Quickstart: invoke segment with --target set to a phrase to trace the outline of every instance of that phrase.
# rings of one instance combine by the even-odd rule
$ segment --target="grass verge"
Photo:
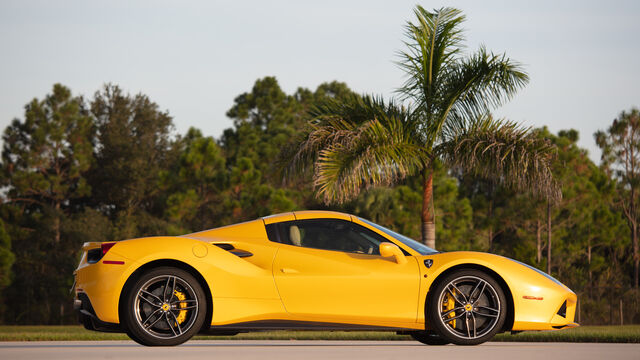
[[[524,332],[513,335],[507,333],[497,335],[493,341],[512,341],[535,342],[588,342],[611,343],[640,343],[640,325],[625,325],[621,326],[583,326],[564,330],[554,331],[534,331]]]
[[[640,343],[640,325],[627,325],[623,326],[588,326],[558,331],[532,332],[525,332],[513,335],[507,333],[497,335],[493,341],[546,342],[597,342],[620,343]],[[84,340],[88,341],[107,340],[126,340],[130,339],[124,334],[95,332],[86,330],[80,326],[0,326],[0,341],[73,341]],[[392,332],[371,332],[355,331],[351,332],[339,331],[268,331],[264,332],[245,333],[234,336],[196,336],[195,339],[206,340],[342,340],[411,340],[411,336],[403,335],[397,335]]]

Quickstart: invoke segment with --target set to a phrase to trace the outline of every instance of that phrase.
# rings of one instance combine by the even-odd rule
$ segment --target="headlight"
[[[523,263],[513,259],[509,259],[515,262],[528,268],[533,270],[551,280],[557,284],[568,289],[568,287],[550,275],[540,270],[539,269],[525,263]]]

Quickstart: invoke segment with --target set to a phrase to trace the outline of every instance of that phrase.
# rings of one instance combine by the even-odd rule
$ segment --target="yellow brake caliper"
[[[455,301],[452,295],[448,293],[447,293],[442,305],[443,307],[443,312],[449,311],[455,308]],[[456,320],[455,319],[448,322],[454,329],[456,326]],[[447,316],[447,317],[451,318],[455,317],[455,311],[451,311]]]
[[[186,320],[187,310],[181,310],[176,318],[178,324],[181,324]],[[179,299],[177,300],[183,301],[187,298],[186,297],[183,293],[178,291],[179,290],[174,290],[174,296]],[[180,308],[184,308],[188,306],[186,302],[180,302],[179,305]]]

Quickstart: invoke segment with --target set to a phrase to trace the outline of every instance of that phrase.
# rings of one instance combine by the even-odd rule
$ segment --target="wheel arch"
[[[205,321],[201,330],[199,331],[204,331],[208,330],[211,324],[213,309],[212,292],[207,282],[197,269],[187,263],[173,259],[159,259],[148,262],[136,269],[127,279],[120,293],[118,307],[118,315],[120,319],[123,319],[123,314],[125,302],[125,295],[138,278],[145,272],[152,269],[163,266],[175,267],[190,273],[198,282],[205,294],[207,306],[207,310],[205,316]],[[121,320],[120,323],[123,324]]]
[[[509,287],[503,277],[493,270],[485,266],[472,263],[463,263],[451,267],[440,273],[431,284],[427,294],[427,298],[425,302],[425,320],[427,320],[427,309],[432,300],[433,290],[446,276],[455,271],[466,269],[469,269],[481,271],[492,277],[497,281],[504,293],[507,300],[507,313],[504,325],[501,331],[508,331],[512,329],[514,322],[515,311],[514,304],[513,295]]]

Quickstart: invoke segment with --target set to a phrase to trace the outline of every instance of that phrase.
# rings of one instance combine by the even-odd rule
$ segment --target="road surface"
[[[203,359],[225,359],[240,360],[249,359],[308,360],[321,359],[326,360],[347,359],[351,360],[362,359],[372,360],[379,359],[451,359],[482,360],[486,359],[543,360],[561,359],[566,360],[586,360],[591,359],[618,360],[629,359],[640,360],[640,344],[564,343],[535,343],[491,342],[476,346],[428,346],[412,341],[301,341],[237,340],[229,341],[214,340],[210,341],[190,341],[180,346],[167,348],[163,347],[150,348],[141,346],[131,341],[67,341],[45,342],[0,342],[0,360],[37,359],[55,360],[94,359],[123,359],[154,360],[165,359],[180,360]]]

